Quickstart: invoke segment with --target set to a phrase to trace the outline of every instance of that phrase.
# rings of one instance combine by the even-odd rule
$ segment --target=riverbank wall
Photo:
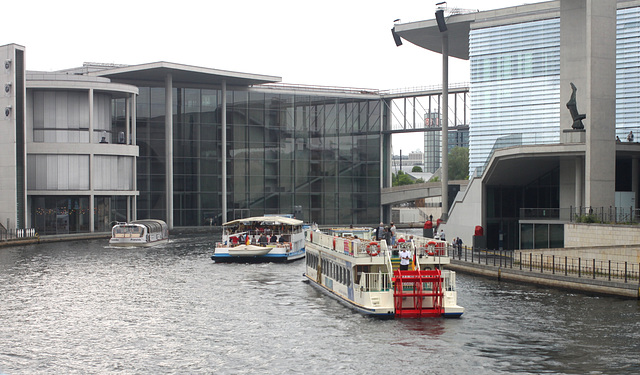
[[[105,239],[106,242],[111,236],[111,232],[96,232],[92,233],[63,234],[55,235],[49,235],[41,236],[37,235],[33,237],[21,238],[14,238],[0,241],[0,247],[21,246],[45,243],[69,241],[74,241],[96,239]],[[194,233],[212,233],[218,236],[221,232],[221,226],[202,226],[200,227],[176,227],[171,230],[169,235],[180,235]]]
[[[640,285],[637,279],[627,279],[627,282],[596,278],[585,273],[580,276],[572,275],[565,275],[561,272],[555,272],[552,270],[542,271],[538,270],[520,269],[519,265],[514,268],[513,264],[505,262],[503,266],[496,266],[489,264],[474,263],[462,260],[452,259],[450,264],[446,268],[462,273],[471,274],[494,279],[501,281],[515,282],[575,291],[590,294],[607,295],[633,299],[640,299]]]

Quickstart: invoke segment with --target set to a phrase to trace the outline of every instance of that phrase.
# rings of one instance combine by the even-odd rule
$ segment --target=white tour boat
[[[169,232],[167,224],[163,220],[148,219],[144,220],[139,220],[126,223],[119,222],[114,225],[112,229],[112,236],[109,242],[110,246],[135,247],[139,246],[144,247],[168,242],[169,238]]]
[[[305,252],[305,237],[302,221],[293,218],[282,216],[260,216],[234,220],[223,224],[222,241],[215,244],[214,254],[210,257],[217,262],[267,262],[290,261],[304,258]]]
[[[369,315],[388,318],[451,317],[460,317],[464,311],[463,307],[457,305],[457,294],[455,286],[455,272],[442,268],[451,262],[446,252],[447,246],[446,242],[423,237],[397,234],[398,241],[397,247],[389,248],[384,241],[374,241],[373,232],[370,228],[337,228],[323,232],[307,230],[306,263],[306,271],[304,275],[311,284],[360,312]],[[399,251],[406,247],[412,254],[412,260],[408,270],[399,270]]]

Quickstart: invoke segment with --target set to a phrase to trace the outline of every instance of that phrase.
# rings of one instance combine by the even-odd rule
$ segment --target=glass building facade
[[[560,19],[545,20],[472,30],[470,34],[470,48],[471,84],[470,88],[471,104],[470,148],[469,161],[470,175],[477,169],[481,171],[491,154],[495,143],[501,137],[519,133],[522,144],[542,144],[559,142],[560,62]]]
[[[480,173],[495,147],[499,148],[501,138],[517,136],[519,145],[559,143],[559,123],[561,103],[560,92],[560,18],[544,20],[471,30],[470,35],[471,99],[470,156],[470,173],[477,169]],[[630,130],[640,132],[640,7],[617,10],[616,93],[616,134],[623,140]]]
[[[227,90],[227,219],[268,214],[296,214],[306,221],[325,224],[366,223],[378,220],[380,207],[381,125],[383,121],[380,101],[377,97],[298,91],[275,89],[247,88]],[[193,226],[220,223],[222,216],[222,91],[214,89],[192,88],[173,88],[173,114],[174,226]],[[139,87],[137,106],[137,143],[141,151],[137,161],[138,188],[137,217],[166,219],[165,182],[165,88]]]

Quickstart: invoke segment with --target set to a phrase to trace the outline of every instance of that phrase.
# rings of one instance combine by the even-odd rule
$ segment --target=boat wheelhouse
[[[110,246],[131,247],[135,247],[139,246],[144,247],[168,242],[169,236],[169,231],[168,226],[163,220],[148,219],[125,223],[117,222],[112,228],[112,236],[109,242]]]
[[[398,234],[398,244],[394,247],[388,247],[385,241],[374,241],[368,238],[362,238],[350,235],[356,232],[353,228],[328,230],[323,233],[315,231],[307,231],[306,261],[306,271],[304,275],[312,285],[358,311],[364,314],[385,318],[460,317],[465,310],[457,304],[457,294],[455,286],[455,272],[442,268],[451,262],[447,254],[447,242],[423,237]],[[408,270],[399,270],[400,260],[399,253],[404,249],[408,250],[412,257]]]
[[[234,220],[223,224],[223,229],[221,241],[215,244],[214,254],[210,257],[217,262],[274,262],[291,261],[304,258],[305,252],[305,236],[303,228],[303,221],[283,216],[260,216]]]

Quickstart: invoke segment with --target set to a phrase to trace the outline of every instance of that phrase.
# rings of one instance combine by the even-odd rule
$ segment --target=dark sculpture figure
[[[579,114],[577,108],[576,99],[576,95],[577,87],[572,83],[570,83],[572,90],[571,99],[567,102],[566,107],[568,108],[573,120],[572,129],[584,129],[584,124],[583,126],[582,120],[586,118],[586,114]]]

